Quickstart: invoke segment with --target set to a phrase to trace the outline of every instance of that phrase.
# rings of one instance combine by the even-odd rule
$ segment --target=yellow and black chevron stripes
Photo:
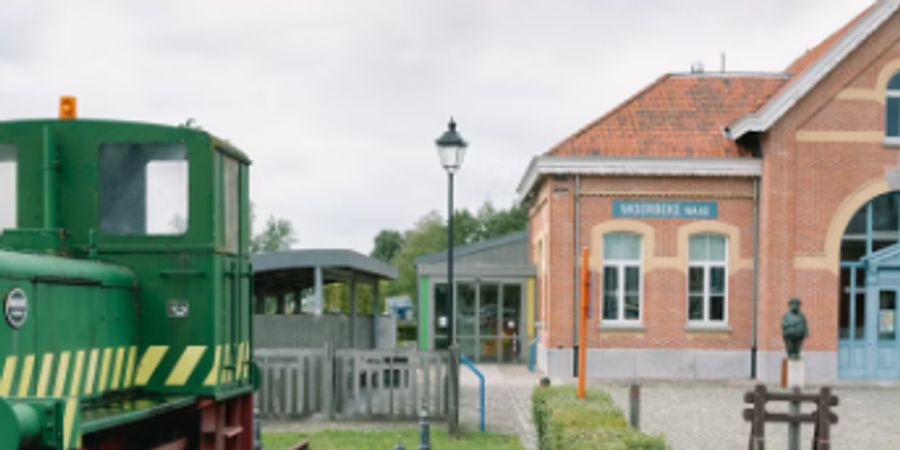
[[[40,374],[36,394],[37,397],[43,397],[46,395],[49,381],[50,373],[55,355],[54,353],[46,353],[42,359]]]
[[[218,345],[215,349],[214,358],[212,366],[209,372],[204,381],[204,386],[212,386],[217,385],[219,381],[222,346]]]
[[[135,367],[136,359],[136,347],[132,346],[129,350],[128,355],[128,360],[126,365],[126,369],[125,378],[123,382],[123,388],[127,389],[131,387],[133,382],[133,376]]]
[[[168,346],[150,346],[145,351],[138,366],[134,384],[137,386],[143,386],[147,384],[165,355],[169,348]]]
[[[84,363],[85,351],[79,350],[76,354],[76,358],[72,381],[70,385],[69,396],[76,396],[79,394],[81,387],[82,372]]]
[[[4,397],[9,396],[11,389],[16,367],[17,360],[17,356],[8,356],[4,362],[3,371],[0,375],[0,396]]]
[[[19,381],[18,396],[23,397],[29,396],[29,391],[35,359],[34,355],[27,355],[25,358],[21,376]]]
[[[213,386],[221,383],[226,384],[238,380],[245,380],[249,375],[250,347],[249,342],[240,342],[234,350],[231,344],[217,345],[215,351],[212,366],[204,381],[204,385],[209,386]]]
[[[73,441],[80,447],[80,433],[75,426],[75,418],[78,408],[79,402],[77,398],[71,398],[67,399],[63,415],[63,448],[66,449],[77,448],[72,445]]]
[[[166,381],[166,386],[181,386],[185,384],[197,365],[199,361],[206,349],[206,346],[188,346],[183,353],[182,353]]]
[[[96,374],[97,363],[99,351],[98,349],[91,349],[90,354],[87,372],[85,380],[85,385],[83,393],[86,395],[90,395],[93,394],[94,385],[94,381]]]
[[[102,349],[67,351],[40,355],[6,356],[0,369],[0,396],[36,397],[41,398],[47,397],[88,396],[131,386],[131,376],[134,372],[135,346],[124,346]],[[126,362],[125,357],[126,353],[133,356]],[[106,360],[105,365],[98,355],[103,355]]]
[[[56,377],[56,382],[53,394],[54,397],[61,397],[64,390],[69,367],[70,352],[66,351],[61,353]]]
[[[212,386],[246,379],[249,375],[250,347],[249,342],[241,342],[235,347],[230,344],[217,345],[213,348],[201,345],[187,346],[174,353],[167,345],[152,345],[139,352],[136,346],[123,346],[70,350],[55,353],[12,355],[0,360],[0,396],[39,397],[75,397],[99,395],[109,391],[145,386],[153,379],[170,387],[185,386],[199,368],[204,370],[199,381],[205,386]]]
[[[122,372],[122,367],[124,363],[125,347],[119,347],[116,351],[115,356],[115,360],[112,377],[110,385],[110,390],[118,390],[121,382]]]
[[[111,348],[107,348],[103,350],[102,357],[101,370],[99,376],[99,380],[97,388],[98,392],[102,392],[106,391],[107,383],[109,377],[110,357],[111,359],[112,350]]]

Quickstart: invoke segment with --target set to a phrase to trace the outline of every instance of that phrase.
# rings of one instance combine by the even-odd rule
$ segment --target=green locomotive
[[[250,298],[248,173],[249,159],[229,143],[194,127],[76,119],[74,98],[62,98],[59,120],[31,120],[0,122],[0,289],[4,318],[0,320],[0,449],[252,449],[254,369],[253,371]]]

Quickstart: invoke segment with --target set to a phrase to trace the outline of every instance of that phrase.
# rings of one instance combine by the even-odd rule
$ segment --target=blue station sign
[[[668,201],[645,201],[613,200],[612,217],[645,218],[675,218],[698,219],[716,219],[718,215],[717,202]]]

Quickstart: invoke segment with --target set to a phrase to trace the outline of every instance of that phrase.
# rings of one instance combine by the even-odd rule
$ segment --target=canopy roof
[[[284,292],[312,287],[315,285],[315,271],[317,267],[322,269],[323,284],[355,280],[361,282],[376,282],[382,280],[392,280],[397,278],[398,273],[396,268],[379,260],[365,256],[352,250],[336,249],[310,249],[308,250],[293,250],[253,255],[252,260],[256,288],[257,292]]]

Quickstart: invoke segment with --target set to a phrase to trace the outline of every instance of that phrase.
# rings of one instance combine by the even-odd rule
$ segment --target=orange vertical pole
[[[589,248],[583,247],[581,254],[581,287],[580,292],[581,296],[580,300],[579,331],[579,354],[578,377],[578,387],[577,398],[585,398],[585,377],[587,361],[586,358],[586,350],[587,318],[589,306],[590,291]]]

